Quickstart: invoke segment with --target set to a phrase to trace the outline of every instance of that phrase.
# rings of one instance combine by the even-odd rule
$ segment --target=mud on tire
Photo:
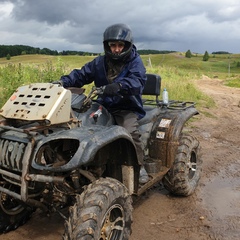
[[[70,208],[70,213],[68,221],[65,224],[65,231],[63,239],[68,240],[102,240],[106,239],[111,240],[115,239],[122,240],[127,240],[131,234],[132,212],[132,200],[126,187],[120,182],[111,178],[101,178],[88,186],[84,192],[76,197],[76,202],[73,207]]]
[[[16,229],[20,226],[26,223],[30,218],[35,209],[32,208],[26,205],[20,201],[12,197],[5,193],[1,192],[0,193],[0,233],[5,233]],[[12,189],[17,187],[10,184],[9,183],[8,189]]]
[[[187,196],[191,195],[194,191],[199,181],[202,168],[202,161],[200,155],[200,148],[199,141],[194,137],[190,135],[186,134],[182,134],[180,137],[176,156],[172,167],[166,175],[163,180],[164,187],[173,194],[176,195]]]

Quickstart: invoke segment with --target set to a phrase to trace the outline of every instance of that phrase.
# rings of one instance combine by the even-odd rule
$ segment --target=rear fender
[[[153,130],[150,137],[148,145],[149,145],[149,158],[156,159],[161,161],[163,166],[170,168],[173,163],[175,158],[176,152],[179,142],[179,137],[181,133],[186,122],[192,117],[198,113],[195,107],[190,107],[183,110],[179,110],[167,111],[161,114],[156,122],[153,127]]]

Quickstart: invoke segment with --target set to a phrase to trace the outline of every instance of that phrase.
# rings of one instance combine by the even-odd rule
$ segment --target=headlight
[[[76,152],[79,146],[79,141],[75,139],[58,139],[49,142],[42,145],[38,152],[36,156],[36,161],[35,159],[36,164],[41,166],[53,168],[62,166],[69,162]]]

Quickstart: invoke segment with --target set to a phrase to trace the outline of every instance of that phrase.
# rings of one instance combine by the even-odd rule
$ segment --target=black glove
[[[58,85],[63,86],[63,82],[60,80],[56,80],[58,81],[53,81],[50,83],[55,84],[60,84]]]
[[[119,90],[120,90],[120,84],[118,83],[113,83],[109,84],[105,86],[103,94],[106,95],[117,95]]]

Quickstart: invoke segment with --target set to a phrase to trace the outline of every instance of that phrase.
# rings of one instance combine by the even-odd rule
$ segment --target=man
[[[108,27],[103,34],[103,43],[105,55],[97,57],[92,61],[86,64],[80,69],[75,69],[68,75],[62,76],[60,80],[63,87],[81,87],[86,84],[90,84],[94,81],[96,87],[105,86],[103,96],[99,97],[97,101],[107,108],[108,110],[113,116],[117,124],[126,128],[132,136],[136,147],[139,163],[142,167],[140,173],[140,183],[144,183],[148,181],[148,176],[143,166],[143,151],[138,128],[138,120],[145,116],[145,112],[143,109],[141,96],[146,80],[146,70],[133,42],[132,31],[126,24],[115,24]]]

